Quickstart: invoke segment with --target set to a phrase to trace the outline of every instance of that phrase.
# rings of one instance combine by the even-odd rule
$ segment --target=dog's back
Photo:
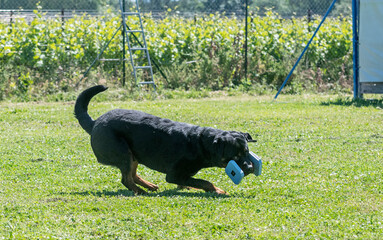
[[[206,128],[190,124],[173,121],[165,118],[161,118],[141,111],[120,109],[114,109],[104,114],[95,120],[91,139],[93,144],[97,144],[96,141],[103,139],[105,132],[110,130],[116,133],[120,139],[126,141],[129,145],[129,147],[138,162],[150,168],[164,173],[168,173],[168,168],[181,159],[188,159],[195,162],[198,158],[202,159],[202,155],[201,136]],[[214,135],[212,135],[209,141],[213,143]]]

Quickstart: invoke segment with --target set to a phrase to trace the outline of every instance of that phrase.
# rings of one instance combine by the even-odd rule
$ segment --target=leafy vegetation
[[[155,78],[160,88],[173,89],[200,89],[219,90],[231,88],[238,88],[244,91],[267,88],[276,89],[287,75],[304,46],[319,23],[319,19],[309,22],[301,18],[283,19],[277,14],[270,11],[263,17],[256,15],[249,16],[248,57],[248,75],[247,81],[244,74],[244,28],[243,20],[214,14],[200,18],[188,19],[172,16],[159,20],[146,15],[144,22],[150,54],[168,76],[167,81],[157,71]],[[18,96],[27,99],[31,96],[47,95],[59,91],[68,91],[75,88],[81,77],[115,32],[120,24],[120,17],[109,12],[105,17],[97,18],[84,15],[68,19],[64,22],[60,18],[46,19],[43,13],[35,10],[36,17],[30,22],[24,19],[18,19],[11,23],[0,22],[0,97]],[[352,44],[351,23],[349,18],[332,18],[324,25],[308,51],[303,61],[292,77],[286,91],[292,93],[301,93],[303,89],[320,90],[349,90],[352,82]],[[116,83],[121,80],[121,63],[111,62],[99,62],[89,75],[90,82],[101,82]],[[122,36],[118,33],[106,49],[102,57],[106,59],[122,59]],[[129,26],[132,30],[138,27],[138,18],[130,18]],[[133,77],[129,74],[127,82],[134,83]],[[139,57],[140,53],[134,56]]]
[[[278,102],[272,102],[270,96],[253,97],[245,96],[212,98],[201,101],[180,99],[149,101],[108,101],[116,93],[111,89],[91,102],[90,113],[94,118],[113,108],[137,109],[175,120],[224,129],[247,131],[259,142],[249,144],[250,149],[262,157],[264,169],[261,177],[247,176],[239,186],[234,185],[225,174],[223,169],[212,168],[201,171],[197,176],[211,181],[229,193],[229,197],[221,197],[199,191],[175,190],[176,186],[166,183],[163,174],[141,167],[138,172],[146,179],[160,185],[159,191],[145,196],[135,196],[121,185],[119,170],[97,164],[89,143],[89,136],[80,128],[73,115],[73,103],[0,103],[0,239],[244,239],[382,239],[383,235],[383,171],[382,100],[372,101],[353,101],[348,98],[332,96],[303,96],[299,98],[283,95]]]

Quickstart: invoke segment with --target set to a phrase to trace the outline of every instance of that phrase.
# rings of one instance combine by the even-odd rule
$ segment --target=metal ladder
[[[130,61],[133,69],[133,73],[137,86],[144,85],[151,85],[155,91],[156,87],[153,77],[153,71],[149,53],[146,41],[140,12],[138,2],[138,0],[134,0],[135,6],[131,12],[125,12],[125,0],[119,0],[121,9],[123,30],[124,35],[123,41],[124,57],[125,59],[125,38],[127,43],[130,57]],[[139,17],[139,29],[130,29],[127,23],[131,17]],[[135,53],[140,51],[144,51],[143,56],[145,63],[141,62],[136,59],[134,59]],[[146,76],[144,75],[146,70],[147,76],[146,80],[142,81],[137,80],[138,76],[137,71],[142,71],[142,75]],[[132,43],[129,36],[132,36],[136,43]],[[136,33],[141,36],[136,37]],[[131,0],[127,2],[132,2]]]

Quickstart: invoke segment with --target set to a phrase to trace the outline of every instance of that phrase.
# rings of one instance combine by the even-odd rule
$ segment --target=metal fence
[[[24,15],[32,15],[34,9],[38,8],[47,13],[47,17],[56,15],[64,12],[66,16],[70,16],[75,10],[78,13],[86,12],[91,15],[102,15],[105,9],[110,8],[119,10],[119,0],[0,0],[0,12],[3,17],[11,18],[21,14]],[[138,0],[142,12],[147,13],[151,12],[153,16],[160,16],[171,13],[186,16],[191,16],[209,13],[218,13],[229,15],[234,13],[238,16],[243,16],[245,11],[245,6],[246,0]],[[323,15],[333,0],[248,0],[249,10],[260,15],[271,9],[284,18],[308,16],[313,15]],[[333,16],[340,15],[351,15],[351,0],[338,0],[332,13]],[[127,5],[133,5],[133,0],[126,0]]]
[[[0,0],[0,21],[12,23],[16,18],[32,19],[38,14],[45,13],[41,16],[48,18],[59,18],[64,26],[66,19],[85,13],[89,16],[108,16],[109,8],[116,13],[112,16],[120,15],[119,0]],[[234,14],[238,18],[245,18],[245,6],[246,0],[138,0],[141,12],[150,13],[153,18],[161,18],[173,14],[186,17],[203,16],[212,13],[218,13],[222,15],[230,16]],[[300,18],[297,24],[300,24],[310,32],[316,30],[309,21],[316,16],[322,17],[334,0],[247,0],[249,13],[254,16],[256,15],[261,16],[265,15],[267,11],[272,10],[273,14],[278,13],[280,17],[280,22],[289,22],[296,24],[294,18]],[[336,79],[346,79],[347,81],[351,79],[352,62],[349,58],[349,51],[346,57],[340,54],[336,51],[329,51],[329,59],[323,60],[329,66],[334,66],[331,78]],[[302,72],[308,76],[307,78],[315,78],[319,82],[325,79],[324,73],[327,73],[326,78],[330,79],[330,71],[326,68],[322,71],[320,66],[311,66],[307,60]],[[351,0],[338,0],[330,16],[351,16]],[[265,73],[270,75],[270,78],[276,78],[273,74],[283,77],[290,66],[287,63],[283,68],[269,67],[275,72]],[[76,61],[68,61],[66,68],[60,72],[70,72],[69,69],[78,67]],[[303,48],[299,45],[294,50],[291,57],[285,60],[296,59]],[[270,64],[278,64],[278,59],[271,56]],[[133,6],[134,0],[125,0],[127,7]],[[36,48],[46,47],[46,43],[37,43]],[[238,37],[243,38],[243,33],[238,33]],[[104,17],[100,21],[107,21],[108,17]],[[256,52],[257,56],[262,53],[263,49],[261,52]],[[71,48],[67,43],[64,47]],[[253,75],[254,80],[259,76]],[[264,51],[269,51],[266,46]],[[105,42],[99,42],[101,46]],[[256,73],[259,70],[252,70]],[[244,56],[243,59],[249,59]]]

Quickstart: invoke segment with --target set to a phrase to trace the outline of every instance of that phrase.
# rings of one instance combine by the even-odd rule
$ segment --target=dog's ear
[[[248,133],[242,133],[245,138],[247,142],[257,142],[257,140],[253,140],[252,136]]]

